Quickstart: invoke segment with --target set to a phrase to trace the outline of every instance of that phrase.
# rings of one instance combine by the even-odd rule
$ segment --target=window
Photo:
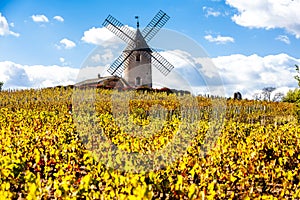
[[[138,52],[136,55],[136,61],[139,62],[140,62],[140,58],[141,56]]]
[[[136,86],[140,86],[141,84],[141,78],[140,77],[136,77],[136,81],[134,82],[136,82]]]

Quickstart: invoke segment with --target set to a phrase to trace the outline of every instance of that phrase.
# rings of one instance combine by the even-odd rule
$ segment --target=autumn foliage
[[[242,100],[224,100],[222,106],[217,106],[212,99],[201,97],[193,97],[196,101],[196,105],[185,100],[187,94],[128,92],[136,98],[129,101],[127,119],[114,116],[115,112],[127,114],[122,110],[114,110],[114,90],[94,89],[95,94],[92,105],[82,103],[74,104],[76,89],[66,88],[54,88],[50,89],[16,91],[12,92],[2,91],[0,97],[0,198],[15,199],[21,198],[32,199],[195,199],[251,199],[256,198],[267,199],[300,198],[300,127],[294,115],[295,105],[288,103],[278,103]],[[183,125],[183,117],[190,120],[195,128],[194,136],[185,153],[166,166],[137,173],[112,167],[101,161],[102,157],[108,156],[107,151],[91,151],[98,148],[89,137],[98,137],[96,130],[100,129],[102,135],[124,152],[134,152],[146,154],[164,148],[173,138],[176,133]],[[204,142],[210,130],[218,132],[216,140],[209,145],[208,151],[203,152]],[[126,123],[144,128],[148,136],[136,134],[132,136]],[[165,120],[164,126],[156,132],[148,125],[161,118]],[[86,109],[92,109],[96,124],[86,120],[80,112],[87,113]],[[222,122],[215,130],[216,122],[210,119],[221,118]],[[181,104],[184,100],[189,111],[183,110]],[[81,123],[85,124],[84,129],[77,126]],[[223,116],[214,116],[216,112]]]

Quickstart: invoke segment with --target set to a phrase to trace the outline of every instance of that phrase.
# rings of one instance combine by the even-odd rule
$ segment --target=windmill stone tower
[[[124,78],[132,87],[145,86],[152,87],[152,64],[162,73],[166,76],[174,67],[174,66],[165,59],[157,52],[153,49],[149,48],[147,43],[152,39],[164,24],[168,21],[169,17],[167,14],[160,10],[157,14],[143,30],[142,32],[140,31],[138,18],[136,15],[137,23],[137,28],[136,32],[134,32],[110,15],[104,21],[103,25],[120,38],[128,44],[123,52],[113,63],[107,71],[112,75],[121,77],[124,71]]]
[[[147,56],[144,52],[150,53],[151,55],[152,51],[151,49],[150,49],[140,31],[139,26],[138,16],[136,16],[137,22],[137,30],[135,34],[134,43],[134,48],[130,50],[124,50],[127,51],[132,51],[133,57],[133,59],[130,59],[127,66],[124,71],[124,78],[129,84],[129,85],[137,87],[140,86],[145,86],[152,87],[152,76],[151,61],[151,57]],[[127,48],[130,49],[130,47]]]

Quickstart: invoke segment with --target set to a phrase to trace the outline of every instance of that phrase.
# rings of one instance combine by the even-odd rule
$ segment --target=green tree
[[[300,88],[300,75],[299,77],[300,71],[299,67],[296,63],[295,68],[296,66],[296,70],[298,74],[295,76],[293,77],[298,81],[298,85]]]
[[[0,82],[0,91],[2,91],[2,86],[5,84],[2,82]]]
[[[300,103],[300,89],[298,88],[297,88],[293,90],[289,90],[288,92],[283,99],[284,102],[296,103]],[[294,76],[294,78],[298,81],[298,85],[300,88],[300,70],[298,65],[297,64],[295,65],[296,69],[297,75]]]
[[[300,122],[300,89],[298,88],[296,88],[296,89],[288,91],[288,92],[284,98],[283,99],[284,102],[296,103],[297,107],[296,112],[296,114],[298,118],[298,122]],[[297,73],[298,74],[293,77],[298,81],[298,85],[300,88],[300,70],[298,65],[295,65]]]
[[[299,103],[300,99],[300,89],[298,88],[297,88],[293,90],[289,90],[283,99],[284,102],[297,103]]]

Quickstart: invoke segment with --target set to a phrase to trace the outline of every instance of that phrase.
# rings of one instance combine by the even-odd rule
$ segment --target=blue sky
[[[226,91],[226,95],[229,96],[238,89],[249,97],[263,87],[274,86],[284,92],[298,85],[293,79],[296,64],[300,64],[300,15],[297,9],[300,5],[300,0],[254,0],[250,2],[237,0],[172,0],[154,1],[146,0],[140,1],[134,0],[126,1],[98,1],[94,0],[76,1],[48,0],[39,1],[27,0],[0,0],[0,79],[6,83],[5,88],[41,87],[59,84],[69,84],[75,81],[74,77],[87,58],[99,44],[99,38],[106,38],[102,22],[110,14],[129,27],[135,27],[136,22],[134,16],[140,16],[140,26],[145,26],[160,9],[164,11],[171,17],[164,28],[172,30],[189,38],[203,48],[212,60],[224,81],[223,85]],[[23,81],[15,82],[20,76]],[[116,54],[108,58],[114,59]]]

